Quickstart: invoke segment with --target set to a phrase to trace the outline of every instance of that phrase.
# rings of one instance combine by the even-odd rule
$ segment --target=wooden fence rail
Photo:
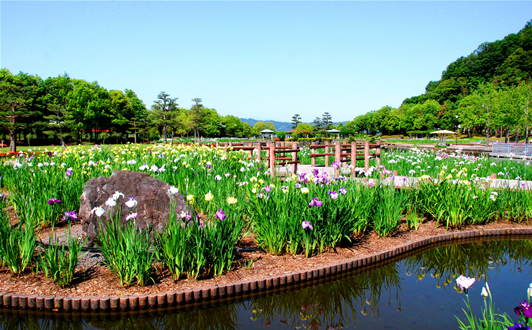
[[[333,156],[335,162],[346,165],[349,161],[353,167],[353,172],[356,165],[356,161],[360,160],[364,160],[364,167],[367,172],[369,169],[369,160],[373,155],[377,160],[377,164],[380,165],[381,147],[380,143],[374,144],[370,144],[368,140],[363,143],[352,142],[349,145],[346,141],[342,142],[337,142],[333,144],[318,144],[312,143],[310,146],[311,151],[310,155],[311,159],[311,166],[316,167],[316,158],[325,157],[325,166],[329,167],[330,157]],[[324,149],[323,153],[317,152],[317,149]],[[372,149],[376,152],[374,154],[370,153]],[[357,153],[359,150],[364,152]]]
[[[380,143],[374,144],[370,144],[367,140],[363,143],[358,143],[354,142],[348,143],[345,141],[332,144],[319,144],[313,143],[310,145],[311,153],[310,155],[312,168],[316,166],[316,158],[325,157],[325,165],[327,168],[330,164],[330,157],[333,157],[334,161],[345,167],[350,162],[353,167],[353,174],[355,174],[356,161],[363,160],[365,170],[369,171],[369,161],[371,157],[377,158],[377,164],[380,165],[381,147]],[[226,142],[222,145],[227,151],[232,150],[243,150],[249,153],[248,159],[265,160],[268,164],[272,176],[274,176],[276,167],[281,166],[292,165],[292,173],[296,173],[299,164],[301,164],[298,154],[301,150],[297,142],[280,142],[276,143],[270,142],[266,143],[262,142],[250,142],[236,143]],[[262,151],[266,151],[266,157],[262,157]],[[318,149],[324,149],[324,152],[318,152]],[[220,143],[216,143],[216,147],[220,147]],[[335,173],[338,175],[338,168]]]

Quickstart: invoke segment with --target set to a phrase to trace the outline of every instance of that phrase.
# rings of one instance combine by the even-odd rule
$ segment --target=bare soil
[[[252,237],[247,235],[238,245],[240,251],[231,271],[216,278],[207,278],[195,280],[182,279],[174,283],[168,271],[164,270],[161,265],[156,265],[156,269],[153,273],[154,283],[143,287],[137,286],[121,287],[119,281],[102,262],[103,258],[100,253],[89,253],[81,259],[76,270],[76,280],[71,286],[62,289],[45,277],[43,273],[34,274],[29,271],[18,276],[11,274],[7,268],[0,269],[0,291],[24,294],[70,296],[84,297],[119,296],[138,294],[149,294],[175,291],[220,285],[240,281],[256,279],[289,273],[295,271],[323,266],[385,250],[420,238],[457,231],[459,230],[447,230],[443,227],[436,228],[435,223],[430,221],[422,224],[418,230],[408,230],[404,224],[392,237],[379,237],[373,232],[355,240],[347,246],[343,246],[309,258],[299,255],[284,254],[279,256],[269,255],[258,249]],[[507,222],[500,222],[477,226],[469,226],[461,228],[462,231],[480,228],[488,229],[503,228],[530,227],[526,225]],[[72,236],[82,235],[80,223],[71,227]],[[40,233],[40,239],[44,242],[48,241],[49,229]],[[66,232],[66,227],[55,229],[58,237]]]

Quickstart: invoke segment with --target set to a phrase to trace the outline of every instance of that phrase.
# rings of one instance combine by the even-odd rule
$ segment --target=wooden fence
[[[370,158],[375,157],[379,166],[381,163],[381,143],[371,144],[367,141],[360,143],[353,142],[349,143],[345,142],[337,142],[333,144],[319,144],[313,143],[310,145],[311,153],[310,155],[311,159],[311,166],[316,167],[316,158],[323,157],[325,158],[325,166],[329,167],[330,157],[334,157],[334,161],[346,165],[349,161],[353,167],[356,167],[356,161],[360,160],[364,160],[364,167],[367,172],[369,169],[369,162]],[[324,149],[324,153],[319,153],[317,149]]]
[[[377,159],[377,164],[380,165],[381,147],[380,143],[375,144],[371,144],[367,141],[360,143],[353,142],[349,143],[344,141],[331,144],[319,144],[313,143],[309,146],[311,151],[311,166],[316,167],[316,158],[325,157],[325,167],[329,166],[331,157],[340,164],[344,164],[344,168],[350,162],[353,167],[353,174],[355,174],[356,161],[363,160],[365,170],[369,171],[369,160],[373,157]],[[292,165],[292,173],[296,173],[298,167],[301,163],[298,154],[301,150],[297,142],[280,142],[276,143],[270,142],[261,142],[233,143],[227,142],[222,146],[227,150],[243,150],[249,152],[249,159],[255,158],[259,161],[266,160],[269,166],[271,175],[275,176],[275,170],[277,166],[283,166]],[[262,157],[262,150],[266,151],[266,157]],[[318,149],[324,149],[324,152],[318,152]],[[220,147],[219,142],[215,146]]]

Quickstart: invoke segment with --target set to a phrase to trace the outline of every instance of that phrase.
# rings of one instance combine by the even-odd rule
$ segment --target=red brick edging
[[[253,280],[239,282],[218,286],[214,286],[158,294],[102,297],[72,297],[27,295],[12,293],[0,292],[0,308],[4,308],[68,312],[86,312],[131,311],[189,304],[241,295],[294,285],[303,282],[317,279],[371,265],[435,243],[459,239],[493,236],[520,235],[532,235],[532,228],[509,228],[507,229],[473,230],[446,234],[424,238],[400,245],[390,249],[365,256],[351,259],[322,267],[305,270]]]

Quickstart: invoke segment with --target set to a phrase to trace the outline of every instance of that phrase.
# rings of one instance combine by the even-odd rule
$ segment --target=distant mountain
[[[291,126],[291,122],[282,122],[271,120],[258,120],[250,118],[239,118],[242,122],[246,122],[247,123],[252,127],[254,126],[256,122],[260,121],[265,122],[271,122],[273,123],[276,130],[277,131],[287,132],[292,130]],[[332,122],[335,126],[339,124],[340,122]],[[342,122],[344,124],[347,122]]]
[[[239,118],[242,122],[246,122],[247,123],[252,127],[259,121],[266,122],[271,122],[273,123],[276,130],[277,131],[282,131],[287,132],[293,129],[291,127],[291,122],[282,122],[271,120],[258,120],[250,118]]]

